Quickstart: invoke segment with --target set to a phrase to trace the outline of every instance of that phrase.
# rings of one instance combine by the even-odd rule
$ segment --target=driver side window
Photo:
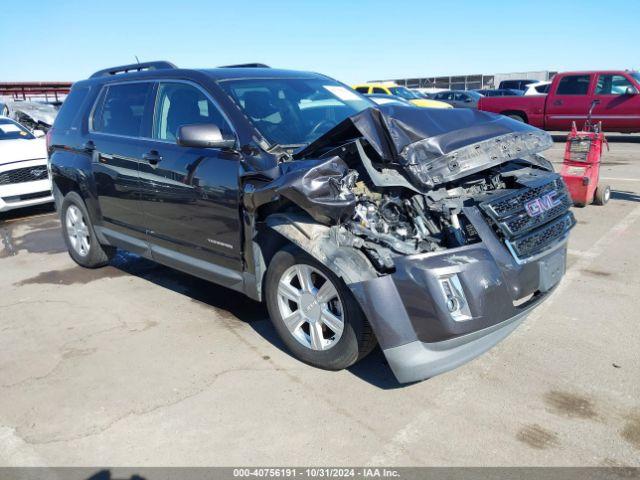
[[[208,98],[201,90],[189,84],[164,82],[159,85],[156,101],[153,131],[153,138],[170,141],[176,141],[178,130],[182,125],[199,124],[216,124],[223,133],[230,133],[231,130],[219,109]]]

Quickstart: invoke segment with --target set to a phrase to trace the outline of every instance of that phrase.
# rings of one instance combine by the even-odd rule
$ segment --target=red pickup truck
[[[547,95],[504,97],[483,97],[477,106],[481,110],[503,114],[546,130],[570,130],[573,121],[581,127],[594,100],[598,101],[593,109],[592,118],[594,122],[602,122],[603,130],[629,133],[640,132],[640,73],[633,71],[586,71],[559,73],[554,77]]]

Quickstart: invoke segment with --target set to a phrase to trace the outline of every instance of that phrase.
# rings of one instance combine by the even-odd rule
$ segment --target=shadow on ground
[[[629,191],[611,190],[611,199],[618,200],[622,200],[632,202],[640,202],[640,195],[634,192]]]
[[[160,286],[189,297],[194,301],[215,309],[217,314],[227,319],[238,320],[248,324],[252,329],[267,341],[280,350],[290,355],[284,344],[275,331],[268,317],[268,313],[264,304],[251,300],[243,294],[161,265],[133,254],[119,250],[117,254],[111,262],[111,266],[127,274],[134,275]],[[369,356],[348,369],[355,376],[382,389],[391,389],[401,387],[390,370],[381,350],[377,347]]]
[[[30,207],[20,208],[18,209],[10,210],[6,212],[0,213],[0,226],[6,221],[10,221],[18,219],[26,219],[33,216],[46,214],[55,213],[54,203],[49,203]]]
[[[289,355],[288,351],[272,326],[265,305],[252,300],[240,293],[159,264],[134,254],[119,250],[108,266],[98,269],[85,269],[75,265],[69,260],[69,268],[45,271],[16,283],[17,286],[50,284],[61,285],[83,284],[102,279],[133,275],[159,286],[187,296],[193,301],[215,310],[216,314],[226,320],[243,322],[251,326],[254,331],[277,348]],[[12,212],[0,219],[0,229],[2,245],[0,249],[0,258],[16,255],[22,250],[28,253],[44,253],[49,254],[65,252],[66,247],[61,234],[59,221],[55,215],[45,215],[53,212],[53,208],[48,205]],[[390,370],[381,349],[376,348],[370,355],[347,370],[355,376],[381,389],[392,389],[401,387]],[[29,228],[28,232],[14,238],[13,231],[17,226],[26,224]],[[10,221],[2,223],[5,218]]]

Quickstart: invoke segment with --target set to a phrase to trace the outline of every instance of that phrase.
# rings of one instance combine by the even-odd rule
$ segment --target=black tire
[[[295,357],[305,363],[327,370],[339,370],[349,367],[370,353],[377,344],[375,336],[360,307],[345,283],[326,267],[298,248],[291,246],[287,246],[278,252],[272,259],[267,272],[265,282],[265,293],[267,306],[272,323],[278,334],[289,350]],[[314,350],[298,341],[286,326],[281,315],[278,300],[278,286],[281,279],[289,268],[301,264],[310,266],[320,271],[335,287],[342,305],[342,317],[344,325],[340,338],[326,350]]]
[[[63,237],[70,256],[78,265],[88,268],[97,268],[107,265],[115,253],[115,248],[110,246],[104,246],[100,244],[95,233],[91,219],[83,199],[75,192],[70,192],[63,199],[60,210],[60,218],[62,226]],[[70,232],[67,222],[67,213],[71,207],[77,208],[82,215],[82,219],[87,228],[88,236],[88,243],[89,247],[85,254],[79,253],[72,243],[73,232]]]
[[[510,118],[523,123],[527,123],[524,117],[521,115],[513,113],[506,114],[506,116]]]
[[[605,185],[599,184],[596,189],[594,196],[594,205],[604,205],[609,202],[610,196],[610,185]]]

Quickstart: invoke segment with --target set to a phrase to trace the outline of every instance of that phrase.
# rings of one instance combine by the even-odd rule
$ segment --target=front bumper
[[[384,353],[391,368],[399,382],[404,383],[417,381],[437,375],[453,369],[477,357],[491,348],[504,339],[520,325],[535,306],[500,323],[481,330],[440,342],[427,343],[417,340],[401,346],[385,349]]]
[[[516,260],[475,208],[464,212],[483,240],[479,243],[444,251],[397,258],[395,272],[386,276],[350,285],[375,333],[392,370],[400,382],[418,381],[448,371],[482,354],[508,335],[549,295],[564,273],[566,266],[566,238],[559,241],[546,251],[526,262]],[[468,315],[460,316],[451,315],[447,307],[447,298],[443,293],[440,280],[456,276],[463,292]]]
[[[0,185],[0,212],[52,202],[53,201],[52,188],[52,183],[48,175],[40,180],[12,183]],[[0,173],[9,172],[16,169],[21,169],[35,167],[39,167],[47,164],[47,159],[37,159],[12,163],[4,165],[0,165]]]

